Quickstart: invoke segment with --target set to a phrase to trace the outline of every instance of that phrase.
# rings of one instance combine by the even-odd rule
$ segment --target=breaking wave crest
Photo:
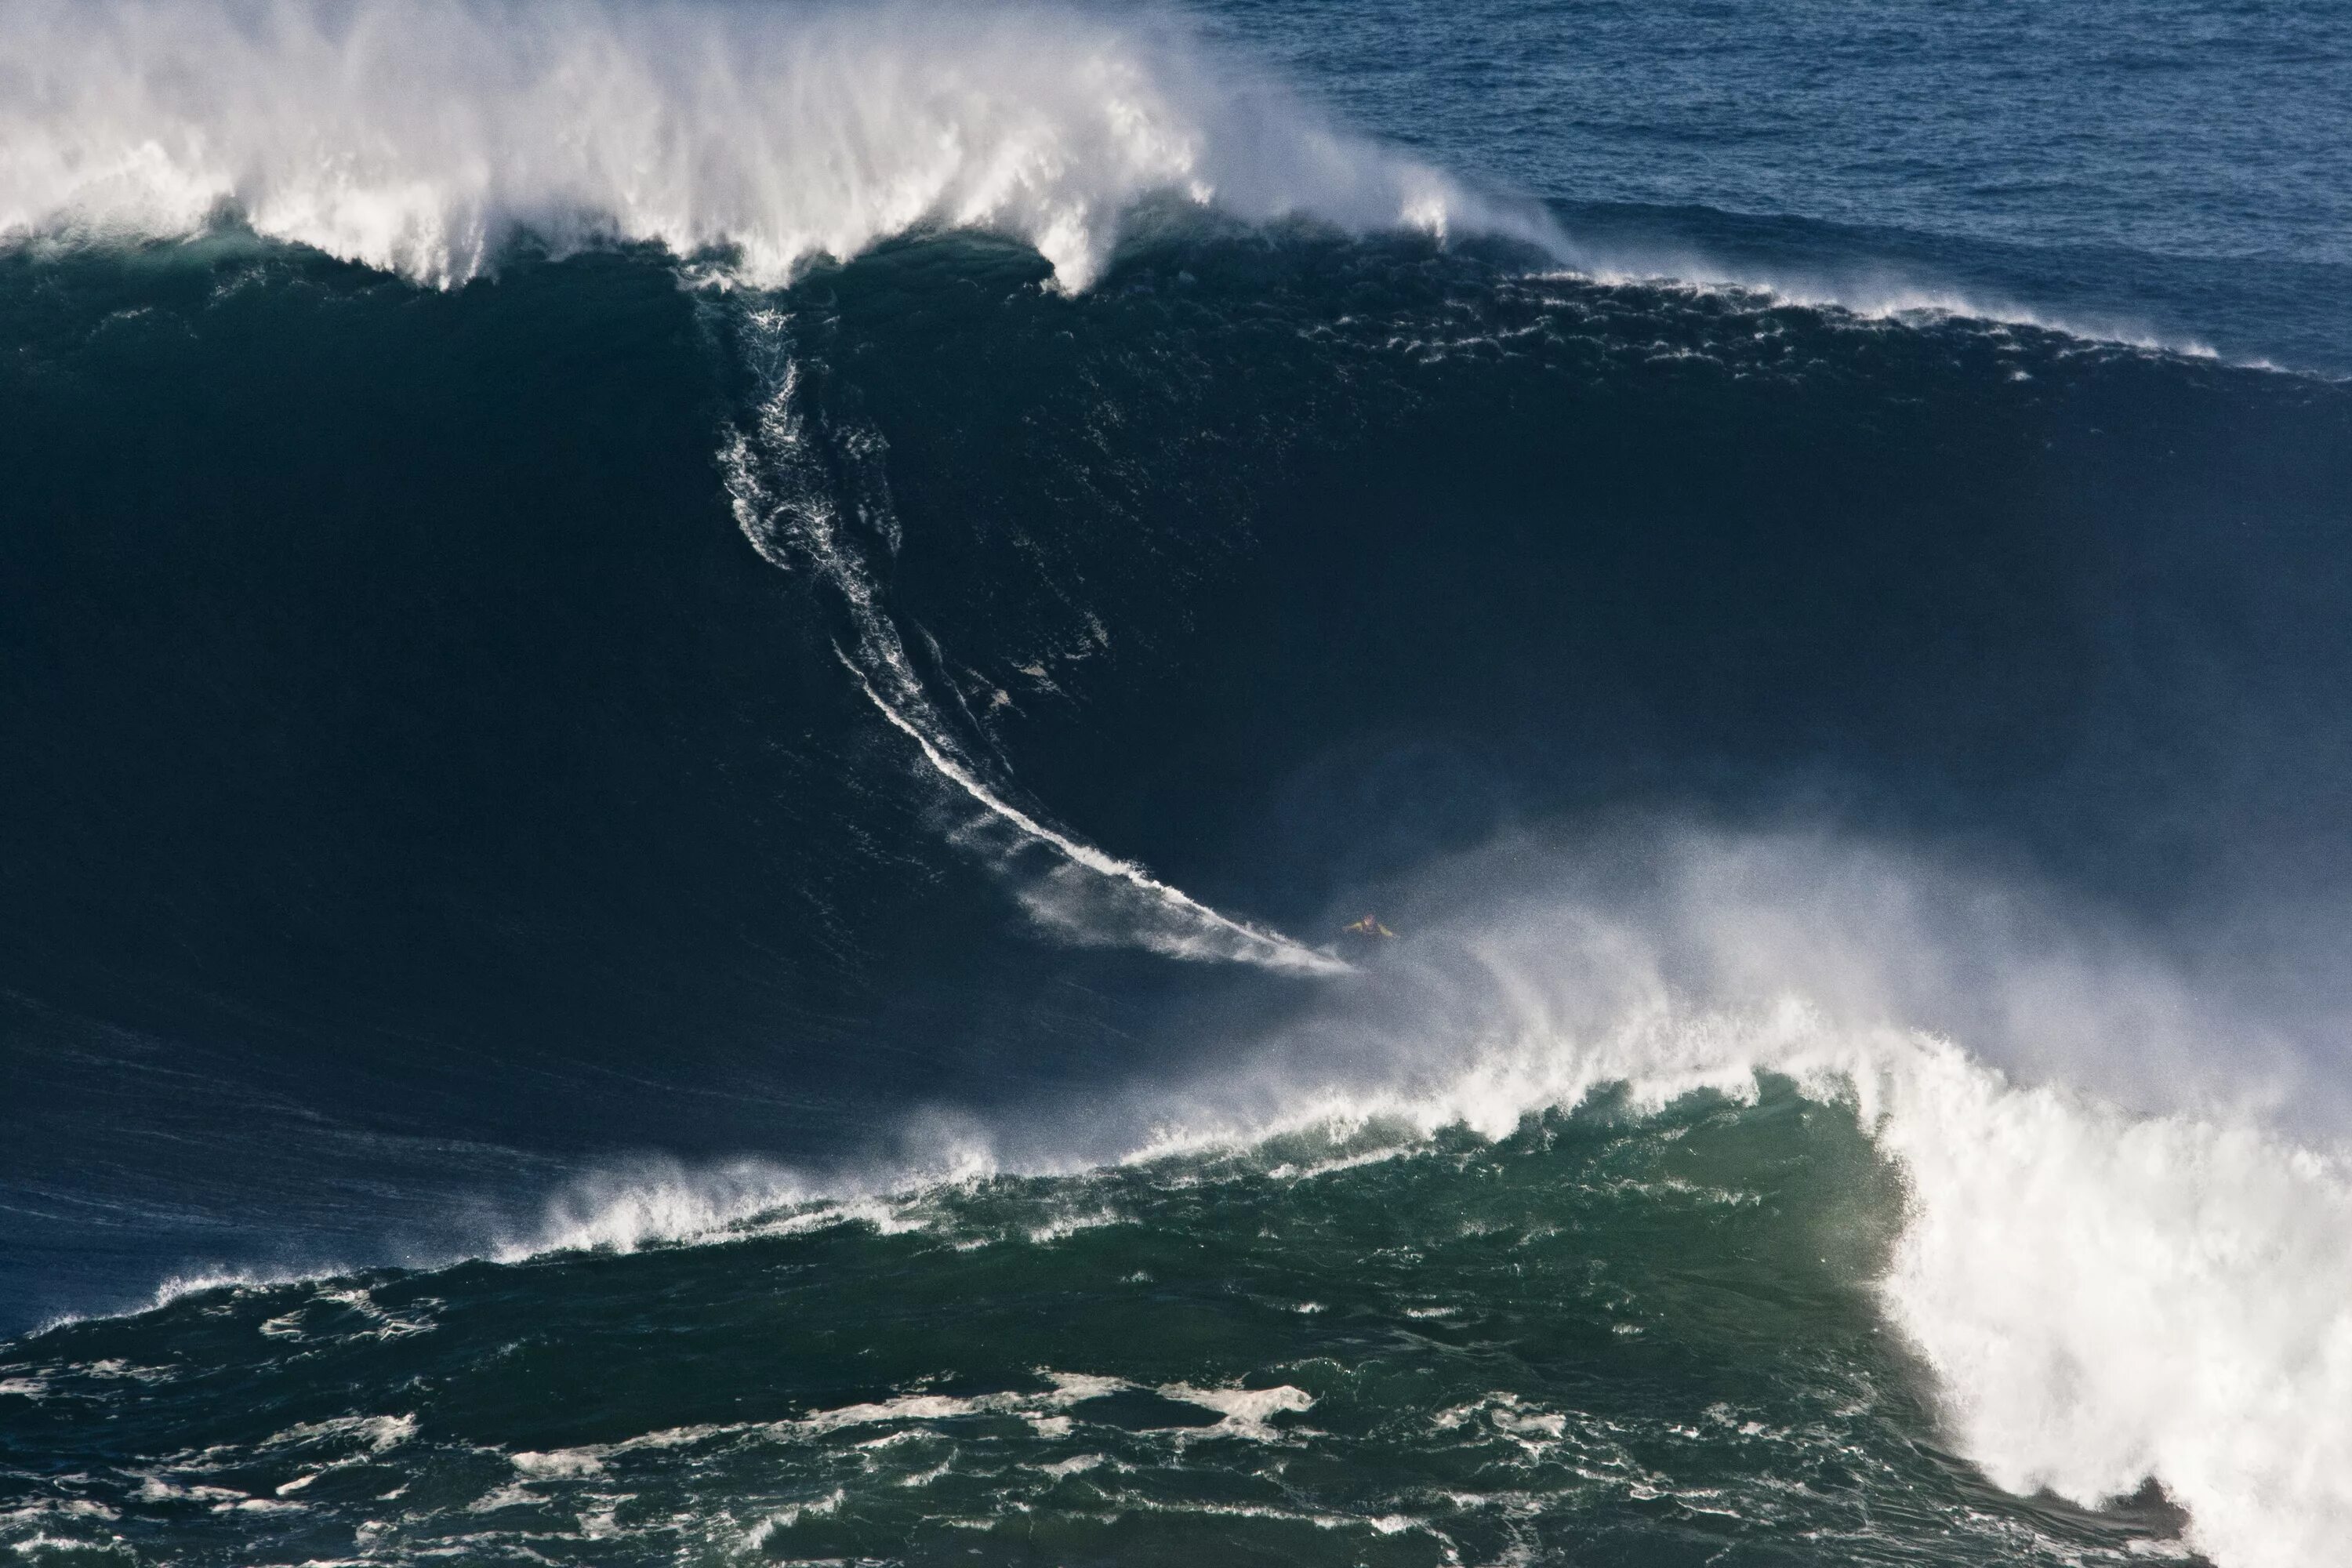
[[[647,5],[531,6],[453,0],[337,6],[27,2],[0,15],[0,234],[185,235],[231,209],[262,234],[444,286],[476,276],[523,233],[562,249],[603,239],[656,243],[680,255],[728,251],[743,278],[775,283],[814,256],[846,257],[925,224],[1001,231],[1034,246],[1069,289],[1084,289],[1102,268],[1123,216],[1139,199],[1165,195],[1255,222],[1297,216],[1358,229],[1507,222],[1433,171],[1334,130],[1268,81],[1207,52],[1176,30],[1050,8],[759,6],[706,0]]]
[[[2200,338],[2157,331],[2121,312],[2053,311],[1974,288],[1923,283],[1902,268],[1809,270],[1712,258],[1705,247],[1571,237],[1537,204],[1470,189],[1444,172],[1331,121],[1263,71],[1205,45],[1172,19],[1115,18],[1055,5],[955,8],[929,0],[764,6],[719,0],[557,6],[468,0],[322,8],[278,3],[28,0],[0,14],[0,242],[185,237],[233,217],[266,236],[445,288],[494,270],[504,248],[525,237],[562,253],[598,243],[651,243],[757,287],[785,283],[818,258],[849,258],[891,237],[933,226],[1001,233],[1034,247],[1067,291],[1097,279],[1139,210],[1159,200],[1258,225],[1294,219],[1350,230],[1499,234],[1531,243],[1583,278],[1719,287],[1876,317],[1958,316],[2045,327],[2081,337],[2212,358]]]
[[[1773,1083],[1852,1114],[1905,1193],[1895,1244],[1871,1287],[1885,1316],[1934,1373],[1953,1442],[2002,1488],[2099,1507],[2156,1482],[2189,1514],[2188,1543],[2222,1565],[2326,1563],[2352,1518],[2352,1161],[2267,1131],[2258,1110],[2194,1087],[2170,1091],[2176,1109],[2134,1111],[2036,1068],[2141,1047],[2159,1068],[2169,1045],[2144,1005],[2111,1009],[2101,998],[2142,995],[2165,966],[2095,942],[2069,948],[2015,922],[2011,938],[2044,942],[2034,973],[1974,971],[1988,931],[1936,925],[1921,911],[1984,903],[1985,894],[1898,859],[1803,841],[1692,839],[1661,848],[1668,870],[1649,900],[1559,890],[1476,916],[1437,914],[1411,953],[1203,1079],[1134,1086],[1078,1115],[1046,1112],[1031,1126],[926,1121],[908,1129],[905,1160],[851,1178],[813,1179],[766,1167],[612,1173],[551,1208],[542,1232],[504,1254],[748,1237],[850,1223],[893,1232],[958,1224],[936,1195],[1012,1173],[1053,1175],[1060,1211],[1095,1213],[1121,1170],[1307,1179],[1368,1161],[1431,1155],[1456,1132],[1499,1143],[1539,1118],[1615,1097],[1638,1119],[1706,1095],[1750,1105]],[[1937,984],[1996,991],[1971,1017],[1993,1059],[1889,1010],[1926,1007]],[[1910,976],[1905,994],[1830,981],[1838,974]],[[1845,921],[1804,918],[1807,900],[1849,906]],[[2210,1015],[2171,1020],[2181,1031],[2226,1027]]]
[[[1553,864],[1549,889],[1473,910],[1424,886],[1412,946],[1319,995],[1314,1011],[1198,1077],[1127,1087],[994,1122],[935,1110],[902,1127],[897,1158],[824,1172],[748,1160],[708,1168],[662,1161],[607,1168],[561,1193],[540,1217],[474,1249],[499,1261],[833,1232],[929,1233],[953,1254],[1010,1231],[1037,1245],[1118,1219],[1135,1188],[1316,1181],[1372,1163],[1459,1158],[1463,1138],[1495,1148],[1580,1107],[1612,1106],[1638,1138],[1681,1138],[1693,1102],[1755,1106],[1781,1091],[1852,1118],[1902,1194],[1864,1289],[1933,1376],[1949,1440],[2001,1488],[2100,1508],[2156,1484],[2189,1515],[2183,1543],[2222,1565],[2327,1563],[2352,1517],[2352,1161],[2267,1130],[2258,1104],[2232,1104],[2210,1083],[2151,1090],[2173,1108],[2129,1110],[2071,1080],[2099,1076],[2101,1053],[2143,1047],[2158,1072],[2178,1033],[2229,1030],[2221,1014],[2108,1004],[2164,990],[2165,963],[2104,942],[2055,939],[2021,900],[2000,900],[1914,861],[1798,838],[1729,840],[1697,836],[1653,842],[1647,890],[1610,888]],[[177,1282],[156,1300],[222,1286],[266,1291],[273,1281],[225,1276]],[[1962,1019],[1968,1044],[1904,1019],[1905,1011]],[[2035,966],[1980,962],[2008,944],[2039,951]],[[2233,1036],[2251,1051],[2263,1032],[2249,1023]],[[2089,1068],[2064,1077],[2041,1070],[2063,1059]]]

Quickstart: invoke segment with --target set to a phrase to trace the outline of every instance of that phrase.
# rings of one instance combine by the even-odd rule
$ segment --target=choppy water
[[[1190,13],[726,5],[243,7],[187,0],[0,16],[0,1543],[28,1563],[712,1562],[2331,1563],[2352,1519],[2352,1167],[2346,1159],[2352,473],[2347,25],[2328,6],[1878,7],[1224,5]]]
[[[1933,1440],[1921,1370],[1883,1324],[1869,1282],[1886,1266],[1899,1220],[1897,1181],[1843,1110],[1807,1104],[1781,1087],[1746,1108],[1702,1096],[1653,1118],[1609,1105],[1537,1120],[1497,1143],[1451,1133],[1407,1155],[1382,1138],[1282,1140],[1241,1158],[1171,1159],[1082,1178],[986,1181],[899,1202],[779,1210],[698,1247],[385,1275],[187,1299],[138,1324],[90,1323],[43,1335],[0,1369],[30,1408],[10,1425],[9,1486],[66,1524],[104,1520],[121,1542],[191,1563],[331,1558],[603,1561],[816,1559],[1187,1562],[1212,1552],[1263,1562],[1777,1561],[1798,1550],[1854,1562],[2129,1562],[2177,1554],[2178,1519],[2147,1504],[2100,1513],[2001,1494]],[[355,1414],[349,1387],[381,1389],[399,1409]]]

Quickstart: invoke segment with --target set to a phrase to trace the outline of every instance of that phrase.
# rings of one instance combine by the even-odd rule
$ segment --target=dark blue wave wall
[[[425,1247],[465,1201],[522,1195],[568,1161],[625,1147],[846,1157],[913,1103],[1000,1104],[1182,1051],[1196,1022],[1297,1005],[1295,984],[1046,941],[953,837],[954,805],[842,670],[839,606],[820,581],[761,561],[736,528],[715,454],[756,399],[736,330],[754,304],[784,309],[814,437],[843,485],[878,460],[902,542],[878,586],[932,689],[1031,807],[1212,901],[1320,941],[1368,895],[1505,829],[1562,831],[1628,813],[1729,823],[1824,821],[2065,885],[2168,941],[2207,941],[2219,909],[2259,960],[2341,948],[2341,930],[2310,915],[2346,884],[2352,396],[2343,385],[1961,321],[1895,324],[1726,294],[1546,279],[1504,251],[1177,231],[1138,242],[1093,293],[1048,293],[1034,257],[968,237],[903,242],[765,302],[694,294],[649,255],[512,259],[496,279],[442,294],[242,239],[0,263],[0,986],[16,1104],[9,1321],[126,1290],[182,1261]]]

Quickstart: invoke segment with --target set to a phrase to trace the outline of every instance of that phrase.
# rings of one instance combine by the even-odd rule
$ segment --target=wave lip
[[[1084,289],[1106,263],[1122,213],[1145,197],[1169,193],[1253,222],[1300,216],[1362,229],[1502,222],[1433,171],[1331,128],[1275,85],[1200,47],[1171,23],[1139,25],[1038,6],[978,11],[906,0],[879,8],[754,6],[713,0],[565,6],[446,0],[337,7],[110,0],[88,5],[29,0],[0,12],[0,235],[184,236],[233,208],[259,233],[445,287],[476,277],[523,233],[563,249],[604,240],[657,243],[682,256],[724,249],[746,281],[773,285],[815,256],[846,257],[926,224],[1004,232],[1035,247],[1065,289]]]

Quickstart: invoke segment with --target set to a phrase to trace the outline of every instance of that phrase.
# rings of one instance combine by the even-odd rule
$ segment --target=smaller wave
[[[1318,1011],[1186,1082],[1135,1083],[1021,1120],[940,1116],[906,1128],[904,1158],[829,1173],[750,1162],[709,1169],[641,1163],[585,1177],[487,1251],[497,1259],[748,1237],[847,1225],[939,1231],[954,1245],[1046,1244],[1081,1228],[1122,1224],[1122,1183],[1186,1185],[1236,1175],[1307,1182],[1375,1160],[1421,1157],[1457,1128],[1492,1141],[1608,1091],[1637,1117],[1703,1092],[1753,1105],[1770,1079],[1850,1111],[1902,1179],[1908,1202],[1876,1295],[1887,1321],[1936,1374],[1952,1443],[2001,1487],[2101,1506],[2155,1480],[2189,1514],[2188,1543],[2223,1568],[2321,1568],[2338,1560],[2352,1510],[2352,1152],[2273,1131],[2261,1109],[2281,1085],[2306,1103],[2326,1086],[2294,1076],[2262,1021],[2069,911],[1902,858],[1806,837],[1741,840],[1698,836],[1544,861],[1522,847],[1421,887],[1412,944],[1356,984],[1318,992]],[[2174,1105],[2132,1111],[2084,1080],[2123,1086],[2137,1072]],[[223,1285],[264,1288],[252,1277],[177,1280],[158,1300]],[[1915,1020],[1940,1015],[1974,1038],[1972,1050]],[[1039,1179],[1004,1201],[982,1189],[1016,1173]],[[2234,1103],[2217,1071],[2252,1075]],[[2209,1076],[2179,1083],[2201,1051]]]
[[[1700,839],[1651,845],[1652,887],[1640,897],[1572,871],[1548,892],[1498,898],[1486,864],[1477,909],[1447,913],[1433,890],[1412,951],[1245,1057],[1185,1083],[1144,1084],[1091,1100],[1089,1142],[1071,1142],[1072,1117],[912,1131],[931,1155],[853,1183],[802,1185],[803,1207],[759,1215],[754,1194],[682,1171],[661,1178],[701,1193],[681,1203],[612,1194],[633,1237],[651,1212],[704,1225],[680,1241],[849,1222],[892,1229],[968,1225],[931,1179],[964,1186],[1013,1171],[1076,1176],[1058,1202],[1099,1222],[1111,1188],[1083,1173],[1102,1166],[1181,1184],[1245,1173],[1294,1181],[1432,1150],[1448,1128],[1503,1140],[1536,1116],[1615,1093],[1643,1116],[1703,1091],[1753,1104],[1768,1078],[1852,1110],[1908,1190],[1902,1231],[1877,1292],[1887,1319],[1936,1373],[1953,1443],[2003,1488],[2102,1506],[2155,1479],[2190,1514],[2189,1543],[2222,1566],[2330,1563],[2352,1516],[2352,1156],[2267,1130],[2261,1109],[2293,1080],[2265,1030],[2153,957],[2028,898],[1898,858],[1807,839]],[[2081,1086],[2085,1078],[2125,1089],[2133,1076],[2175,1108],[2135,1111]],[[2187,1066],[2199,1051],[2249,1079],[2242,1100]],[[1979,1050],[1903,1019],[1906,1012],[1960,1022]],[[605,1219],[548,1238],[611,1235]]]
[[[2164,1082],[2193,1049],[2262,1058],[2263,1028],[2111,938],[2066,929],[2030,900],[1885,855],[1805,839],[1695,839],[1653,846],[1651,891],[1641,897],[1585,878],[1448,914],[1433,891],[1412,952],[1245,1057],[1196,1079],[1093,1096],[1081,1142],[1067,1114],[985,1127],[943,1121],[908,1132],[919,1157],[849,1181],[761,1181],[677,1170],[615,1181],[537,1238],[555,1247],[726,1238],[837,1224],[947,1230],[958,1243],[990,1240],[945,1193],[1016,1172],[1069,1178],[1031,1195],[1092,1224],[1116,1223],[1118,1178],[1185,1184],[1245,1173],[1292,1182],[1435,1149],[1450,1128],[1500,1141],[1537,1116],[1619,1094],[1629,1114],[1648,1115],[1700,1092],[1755,1104],[1768,1079],[1852,1111],[1907,1189],[1901,1232],[1876,1292],[1885,1317],[1936,1374],[1952,1441],[2001,1487],[2103,1506],[2155,1479],[2189,1514],[2189,1543],[2223,1567],[2331,1564],[2352,1511],[2352,1154],[2265,1129],[2263,1086],[2234,1109],[2218,1083],[2171,1085],[2176,1109],[2133,1111],[2070,1080],[2131,1068]],[[1901,1019],[1965,994],[1982,1051]],[[1055,1233],[1026,1211],[1007,1236]]]
[[[1274,84],[1200,46],[1173,22],[1132,23],[1052,6],[969,7],[923,3],[772,6],[696,0],[645,5],[365,1],[337,7],[207,0],[23,0],[0,10],[0,235],[180,236],[232,209],[261,234],[446,287],[482,273],[518,235],[563,248],[609,239],[660,244],[681,257],[726,250],[745,281],[774,285],[814,256],[847,257],[926,224],[1000,231],[1034,246],[1066,289],[1084,289],[1107,263],[1123,216],[1141,198],[1166,194],[1253,222],[1303,216],[1349,227],[1445,231],[1455,223],[1528,224],[1469,196],[1431,169],[1334,129]]]
[[[1786,1079],[1813,1100],[1848,1104],[1905,1181],[1909,1211],[1879,1296],[1886,1316],[1935,1371],[1956,1445],[2001,1487],[2103,1506],[2155,1479],[2190,1514],[2189,1543],[2222,1566],[2332,1563],[2352,1522],[2352,1154],[2324,1139],[2297,1142],[2265,1125],[2284,1103],[2343,1104],[2327,1047],[2304,1058],[2278,1025],[2074,910],[1902,858],[1810,838],[1730,840],[1705,837],[1599,847],[1550,868],[1549,890],[1508,893],[1491,858],[1471,868],[1452,915],[1430,889],[1422,962],[1284,1037],[1253,1072],[1236,1066],[1176,1100],[1142,1157],[1164,1157],[1291,1129],[1384,1125],[1418,1139],[1454,1125],[1501,1139],[1530,1115],[1620,1088],[1638,1111],[1706,1091],[1753,1103],[1762,1077]],[[1612,886],[1589,868],[1636,853],[1652,868],[1644,892]],[[2082,1086],[2086,1079],[2168,1109],[2136,1111]],[[1961,1026],[1975,1050],[1916,1022],[1924,1015]]]

